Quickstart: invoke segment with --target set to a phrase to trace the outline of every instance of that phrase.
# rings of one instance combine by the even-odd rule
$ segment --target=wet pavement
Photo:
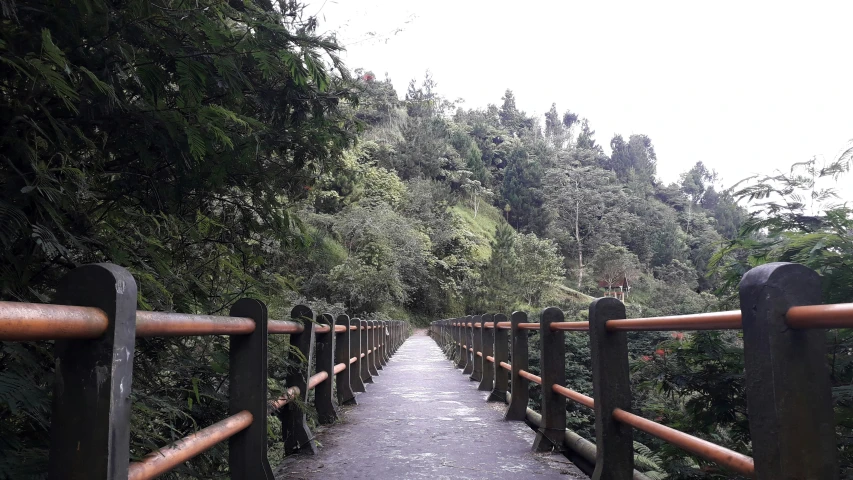
[[[423,479],[584,479],[588,478],[561,454],[533,454],[531,447],[535,434],[524,422],[507,422],[503,420],[504,404],[486,403],[487,392],[477,391],[477,382],[472,382],[445,357],[435,342],[422,331],[418,331],[402,345],[372,384],[366,386],[368,392],[357,395],[358,406],[342,407],[342,421],[317,431],[316,437],[321,445],[318,456],[298,455],[287,458],[275,471],[276,479]]]

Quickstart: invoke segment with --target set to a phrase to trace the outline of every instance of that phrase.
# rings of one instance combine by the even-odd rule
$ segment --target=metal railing
[[[853,328],[853,304],[821,305],[820,275],[800,264],[772,263],[752,269],[743,277],[739,289],[741,310],[691,315],[627,319],[623,302],[609,296],[592,301],[587,322],[565,322],[563,312],[554,307],[543,310],[540,323],[529,323],[524,312],[514,312],[509,323],[504,314],[488,314],[432,322],[430,333],[462,370],[480,383],[478,389],[491,392],[488,401],[507,401],[506,420],[528,420],[538,426],[534,450],[574,450],[594,471],[595,478],[624,479],[644,477],[634,470],[633,429],[640,430],[745,477],[763,479],[837,479],[839,475],[831,385],[826,362],[825,328]],[[725,329],[743,330],[748,417],[754,458],[631,413],[631,394],[627,331],[716,330]],[[565,387],[565,331],[589,333],[594,398]],[[566,429],[567,400],[594,409],[596,438],[594,445]],[[528,372],[528,330],[538,330],[540,337],[541,377]],[[528,382],[542,385],[542,415],[528,408]],[[511,342],[512,364],[508,359]],[[507,394],[510,381],[512,395]]]
[[[0,302],[0,341],[55,340],[55,382],[51,419],[49,479],[119,479],[142,480],[154,478],[228,439],[230,478],[244,480],[273,477],[267,458],[267,415],[277,415],[281,422],[285,453],[317,451],[303,411],[293,399],[308,403],[308,392],[314,389],[313,404],[321,423],[329,423],[338,418],[338,405],[355,403],[355,392],[363,392],[407,337],[408,327],[403,321],[368,321],[344,316],[316,315],[308,306],[294,306],[288,321],[268,319],[266,306],[256,299],[239,299],[225,316],[136,311],[137,292],[135,280],[127,270],[111,264],[84,265],[70,272],[57,290],[55,304]],[[229,335],[229,417],[149,454],[138,461],[130,463],[130,420],[134,346],[136,337],[195,336],[205,335]],[[286,394],[271,401],[268,397],[267,380],[268,334],[290,334],[290,362],[304,366],[286,376]]]

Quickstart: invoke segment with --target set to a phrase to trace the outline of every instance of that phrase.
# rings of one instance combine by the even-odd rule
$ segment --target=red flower
[[[642,361],[647,362],[651,360],[652,358],[653,357],[646,355],[644,355],[640,358],[642,358]]]
[[[675,332],[671,334],[673,338],[679,341],[683,340],[684,336],[685,335],[681,332]]]
[[[662,349],[657,349],[655,352],[656,355],[663,357],[665,355],[665,351]]]

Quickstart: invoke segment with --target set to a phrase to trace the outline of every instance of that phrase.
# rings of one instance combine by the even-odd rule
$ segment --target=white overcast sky
[[[853,16],[853,1],[770,2],[746,1],[689,2],[573,0],[569,1],[377,0],[312,0],[305,13],[319,12],[321,32],[335,31],[347,50],[343,57],[349,67],[370,69],[381,79],[387,73],[402,96],[410,79],[421,79],[428,68],[438,84],[438,91],[448,99],[465,98],[464,108],[481,108],[490,103],[499,104],[506,88],[514,91],[518,107],[530,114],[544,114],[555,101],[560,112],[569,109],[588,119],[599,143],[608,147],[613,134],[645,133],[652,139],[658,158],[658,176],[668,183],[699,160],[718,172],[726,186],[753,173],[770,173],[816,156],[828,161],[836,158],[853,136],[853,60],[850,27]],[[853,175],[839,184],[845,198],[853,199]]]

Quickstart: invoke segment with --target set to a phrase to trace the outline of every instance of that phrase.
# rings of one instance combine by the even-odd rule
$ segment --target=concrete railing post
[[[611,414],[616,407],[629,412],[631,408],[631,394],[628,359],[627,336],[625,332],[609,332],[606,327],[606,321],[626,318],[624,304],[613,297],[598,298],[591,303],[589,310],[589,330],[593,379],[596,443],[597,449],[595,470],[593,476],[593,480],[630,480],[633,475],[633,433],[631,427],[615,420]]]
[[[353,390],[353,384],[352,375],[355,364],[350,364],[351,353],[351,342],[350,319],[346,314],[340,314],[335,321],[335,326],[342,326],[346,328],[343,332],[336,334],[335,355],[335,364],[345,363],[346,368],[335,376],[335,383],[337,395],[337,400],[339,405],[352,404],[357,404]]]
[[[487,360],[486,356],[493,356],[494,342],[494,327],[494,315],[490,314],[484,314],[481,318],[481,347],[482,352],[481,363],[482,367],[480,383],[477,390],[492,392],[494,386],[495,370],[495,364]],[[486,328],[487,323],[490,328]]]
[[[473,349],[472,353],[473,369],[469,378],[471,381],[480,381],[482,377],[483,363],[484,359],[482,356],[483,345],[482,334],[482,316],[477,315],[472,318],[472,329]]]
[[[272,471],[267,458],[267,417],[267,391],[268,341],[267,328],[268,318],[266,305],[258,300],[245,298],[237,301],[230,310],[229,316],[251,318],[255,323],[255,330],[247,335],[231,335],[229,341],[229,415],[235,415],[247,409],[252,415],[254,419],[249,427],[229,438],[229,467],[230,477],[235,480],[251,480],[259,478],[272,478]]]
[[[377,340],[375,324],[375,321],[366,321],[368,340],[368,348],[370,353],[367,355],[368,363],[368,368],[371,376],[375,377],[379,376],[377,360]]]
[[[518,324],[527,322],[527,314],[523,312],[514,312],[511,316],[511,333],[512,345],[511,349],[512,355],[511,361],[512,369],[511,383],[512,397],[505,415],[506,420],[522,421],[526,419],[526,415],[529,398],[528,385],[529,381],[518,374],[519,370],[528,370],[528,335],[527,330],[519,329]]]
[[[380,337],[379,345],[380,343],[380,362],[383,366],[387,366],[387,363],[390,357],[389,358],[390,345],[388,329],[388,322],[384,321],[378,322],[379,326],[379,330],[377,335]]]
[[[327,372],[328,378],[317,385],[314,390],[314,404],[320,424],[331,424],[338,418],[336,407],[333,400],[333,390],[335,347],[334,318],[328,313],[319,316],[318,323],[329,327],[329,331],[317,335],[315,351],[315,368],[317,372]]]
[[[789,263],[770,263],[751,269],[742,279],[739,290],[743,329],[747,403],[756,477],[760,480],[829,480],[839,478],[834,416],[829,373],[827,367],[825,329],[795,329],[787,326],[785,316],[789,307],[822,304],[821,279],[817,273],[802,265]]]
[[[467,352],[464,339],[464,329],[462,325],[464,318],[458,318],[453,321],[457,324],[454,328],[454,336],[457,346],[456,350],[458,356],[456,359],[456,368],[464,370],[467,365],[466,359],[467,357]]]
[[[361,324],[359,319],[354,318],[349,321],[349,325],[356,328],[350,332],[350,356],[356,358],[356,362],[349,366],[351,370],[350,379],[353,393],[366,391],[363,379],[362,378],[365,367],[364,358],[360,357],[363,352],[362,343],[362,337],[360,328]]]
[[[508,372],[501,366],[501,362],[509,363],[509,341],[508,330],[498,328],[498,323],[507,321],[506,315],[500,314],[495,314],[493,321],[494,329],[493,333],[494,339],[494,386],[490,395],[487,401],[506,402],[506,395],[508,387]]]
[[[469,375],[473,374],[475,363],[473,357],[474,346],[473,323],[476,317],[468,316],[463,319],[463,341],[465,357],[465,365],[462,373],[465,375]]]
[[[291,317],[293,321],[301,322],[304,326],[304,332],[290,335],[291,350],[288,355],[289,361],[296,365],[302,363],[302,359],[306,360],[303,368],[287,375],[285,380],[288,387],[298,387],[300,401],[290,402],[283,408],[278,413],[282,426],[282,434],[286,456],[295,452],[316,454],[317,450],[313,437],[307,424],[306,417],[303,407],[308,401],[308,395],[307,382],[312,373],[311,365],[315,350],[314,313],[308,306],[298,305],[291,310]]]
[[[533,445],[533,449],[540,452],[553,450],[562,451],[566,427],[566,398],[553,390],[553,385],[565,386],[565,336],[563,331],[551,331],[550,324],[564,321],[564,315],[560,309],[552,307],[544,310],[541,315],[540,326],[540,365],[542,384],[542,420]]]
[[[54,345],[55,371],[54,393],[50,428],[49,479],[109,479],[127,477],[129,461],[129,438],[131,403],[130,399],[135,341],[137,288],[135,280],[126,269],[111,264],[90,264],[71,270],[64,278],[56,292],[54,304],[93,307],[101,309],[108,318],[108,327],[103,337],[87,340],[56,340]]]
[[[360,355],[364,355],[361,359],[361,369],[360,369],[362,381],[366,384],[375,382],[372,377],[372,369],[370,365],[370,358],[369,351],[371,347],[371,344],[368,327],[368,322],[365,320],[359,320],[359,324],[361,341],[361,350]]]

